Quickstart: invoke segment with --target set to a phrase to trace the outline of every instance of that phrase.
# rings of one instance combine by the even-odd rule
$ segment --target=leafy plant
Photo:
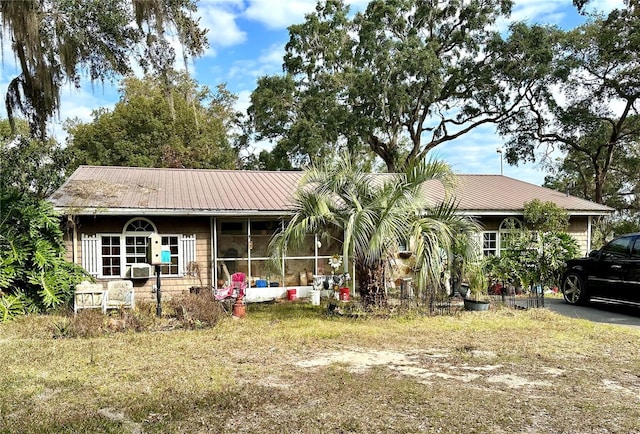
[[[58,217],[49,203],[15,191],[16,190],[2,191],[3,214],[0,223],[0,284],[0,290],[9,295],[20,295],[26,311],[45,311],[71,301],[74,286],[81,281],[90,278],[82,268],[65,260],[63,256],[64,246]]]
[[[68,318],[62,318],[52,323],[53,339],[72,337],[73,329],[72,322]]]
[[[24,297],[20,294],[0,296],[0,322],[5,322],[23,314],[24,314],[25,310]]]
[[[519,280],[525,289],[531,289],[534,285],[549,286],[558,286],[560,275],[566,261],[577,256],[578,248],[577,242],[569,234],[562,232],[554,232],[538,233],[523,229],[511,233],[507,243],[507,248],[502,251],[499,263],[493,269],[498,271],[503,280]]]
[[[470,297],[467,297],[479,301],[486,299],[488,294],[489,281],[483,262],[476,262],[476,263],[469,265],[466,272],[466,279],[469,285]]]

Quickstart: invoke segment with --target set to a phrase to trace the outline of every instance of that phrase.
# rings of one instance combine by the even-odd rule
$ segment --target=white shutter
[[[481,256],[483,255],[484,237],[484,233],[482,232],[479,233],[477,232],[472,235],[472,239],[474,244],[474,251]]]
[[[98,276],[99,268],[99,250],[98,235],[90,235],[82,234],[81,241],[82,266],[90,275],[95,277]]]
[[[179,266],[179,275],[184,276],[187,271],[187,267],[190,262],[196,261],[196,234],[190,235],[180,235]]]

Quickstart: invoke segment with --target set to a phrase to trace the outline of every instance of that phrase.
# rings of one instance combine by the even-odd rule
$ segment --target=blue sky
[[[238,109],[244,111],[249,103],[249,97],[260,76],[281,73],[284,47],[288,40],[287,26],[302,22],[305,14],[313,10],[316,2],[312,0],[200,0],[198,13],[203,27],[207,28],[210,47],[202,58],[189,65],[189,70],[197,81],[213,88],[220,83],[226,83],[229,90],[238,95]],[[435,155],[449,163],[457,173],[500,174],[500,154],[496,152],[503,142],[490,126],[479,128],[459,139],[436,148]],[[118,99],[117,83],[84,83],[79,91],[69,86],[62,90],[60,118],[51,124],[53,134],[60,138],[64,136],[62,121],[73,116],[89,122],[92,111],[100,107],[112,107]],[[511,20],[552,24],[571,29],[585,20],[577,13],[570,0],[515,0]],[[530,164],[513,167],[503,164],[503,175],[538,184],[543,182],[545,174],[540,167]],[[13,55],[6,52],[6,46],[0,73],[0,93],[4,95],[8,83],[15,73]],[[591,0],[590,9],[607,12],[613,8],[622,6],[622,0]],[[363,9],[368,2],[363,0],[349,1],[354,11]],[[499,29],[505,29],[509,22],[500,22]],[[2,104],[0,116],[6,118],[6,112]],[[257,149],[266,144],[255,144]]]

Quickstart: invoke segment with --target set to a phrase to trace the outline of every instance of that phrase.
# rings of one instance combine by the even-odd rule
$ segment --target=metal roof
[[[459,201],[458,210],[471,212],[478,211],[523,211],[525,203],[538,199],[543,202],[552,202],[572,213],[603,214],[608,214],[614,211],[613,208],[550,189],[501,175],[458,175],[458,182],[455,195]]]
[[[80,166],[70,177],[49,199],[57,210],[78,215],[97,214],[217,215],[285,214],[291,210],[291,199],[303,174],[299,171],[257,171],[145,168],[106,166]],[[454,192],[461,212],[477,214],[497,214],[507,212],[522,211],[524,203],[537,198],[544,202],[551,201],[573,213],[582,213],[592,215],[607,214],[613,211],[611,208],[501,175],[457,175],[457,185]],[[444,197],[444,188],[437,180],[426,185],[425,192],[431,202],[437,202]]]

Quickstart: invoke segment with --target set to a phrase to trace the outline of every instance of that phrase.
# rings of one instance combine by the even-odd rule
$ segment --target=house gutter
[[[459,210],[456,212],[460,215],[469,216],[522,216],[524,211],[525,210],[490,210],[486,211],[480,210]],[[568,216],[585,216],[589,217],[596,216],[607,216],[611,214],[614,210],[609,211],[605,210],[594,211],[577,211],[567,210]]]
[[[227,217],[270,216],[279,217],[286,215],[291,214],[292,210],[195,210],[167,209],[131,208],[84,208],[80,209],[65,207],[54,207],[55,211],[60,213],[67,214],[71,208],[74,210],[74,215],[92,216],[97,215],[113,216],[132,215],[138,216],[141,215],[166,216],[186,216]]]

